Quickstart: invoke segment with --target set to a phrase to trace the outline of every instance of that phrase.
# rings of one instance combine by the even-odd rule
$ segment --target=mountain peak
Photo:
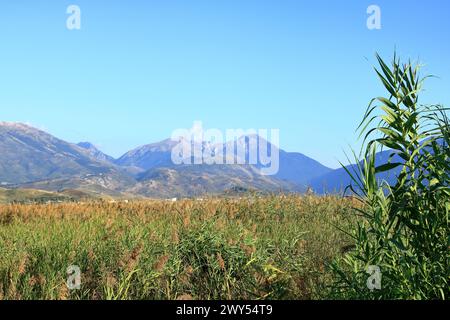
[[[138,167],[147,170],[156,166],[169,166],[172,164],[171,159],[171,154],[173,147],[175,147],[178,142],[174,141],[169,138],[159,142],[145,145],[136,148],[126,153],[114,162],[121,166],[129,166]]]
[[[32,131],[36,131],[43,132],[43,131],[32,126],[31,125],[19,122],[12,122],[0,121],[0,128],[2,128],[10,130],[27,131],[27,132]]]
[[[98,148],[93,144],[89,142],[79,142],[77,145],[85,149],[97,149],[98,151]]]
[[[111,171],[111,167],[105,166],[92,158],[82,149],[72,144],[59,139],[43,131],[22,123],[0,122],[0,181],[15,184],[25,183],[42,180],[49,180],[59,178],[64,178],[89,174],[105,173]]]
[[[250,141],[258,146],[262,144],[266,144],[269,148],[271,146],[278,147],[266,138],[262,137],[262,136],[255,133],[256,134],[241,135],[237,140],[233,141],[228,141],[231,143],[236,142],[239,146],[239,144],[244,145],[250,145]]]
[[[13,127],[22,127],[27,126],[26,124],[18,122],[12,122],[4,121],[0,121],[0,126]]]
[[[112,163],[115,159],[99,150],[95,145],[89,142],[81,142],[76,145],[88,152],[90,156],[97,160],[103,161],[110,162]]]

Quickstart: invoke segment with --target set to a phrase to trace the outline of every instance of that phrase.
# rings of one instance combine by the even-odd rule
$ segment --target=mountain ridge
[[[116,160],[112,157],[104,153],[100,150],[93,144],[89,142],[80,142],[76,145],[84,149],[94,158],[98,160],[107,162],[112,163]]]
[[[107,155],[89,142],[70,143],[52,136],[44,131],[22,123],[0,122],[0,187],[27,188],[58,192],[76,189],[89,193],[117,197],[132,195],[149,197],[196,196],[203,194],[221,194],[231,190],[256,190],[266,192],[304,192],[311,186],[318,194],[336,192],[350,181],[343,168],[334,170],[299,152],[287,152],[271,144],[259,136],[242,136],[233,141],[213,144],[203,143],[199,146],[202,151],[220,156],[218,152],[222,149],[224,154],[222,158],[227,164],[189,164],[194,158],[189,156],[185,158],[187,163],[178,166],[172,162],[172,150],[179,142],[168,139],[134,148],[117,159]],[[252,155],[264,156],[266,150],[266,157],[272,156],[271,161],[279,160],[279,171],[272,176],[261,175],[261,170],[266,166],[250,161]],[[232,146],[232,152],[225,157],[225,151]],[[380,155],[379,159],[385,159],[384,155]]]

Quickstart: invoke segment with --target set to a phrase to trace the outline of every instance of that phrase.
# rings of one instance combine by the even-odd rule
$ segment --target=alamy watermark
[[[367,288],[371,291],[377,290],[381,290],[382,288],[382,278],[381,267],[372,265],[367,267],[366,273],[370,275],[370,276],[367,280]]]
[[[368,16],[366,23],[368,30],[380,30],[382,26],[381,25],[381,8],[377,5],[373,4],[368,6],[366,12]],[[72,4],[67,7],[66,12],[69,16],[66,21],[66,26],[68,30],[81,30],[81,10],[79,6]]]
[[[81,271],[80,267],[75,265],[72,265],[67,268],[67,279],[66,284],[68,289],[71,290],[80,290],[81,288]]]
[[[70,15],[69,16],[66,21],[66,26],[68,30],[80,30],[81,28],[81,10],[79,6],[75,5],[69,5],[67,8],[66,13]]]
[[[381,8],[377,5],[373,4],[368,6],[366,12],[368,16],[366,23],[368,30],[381,30]],[[66,25],[67,29],[72,30],[81,30],[81,10],[79,6],[72,4],[67,7],[66,12],[69,16],[66,21]]]
[[[204,130],[201,121],[196,121],[191,129],[178,129],[173,132],[171,138],[176,144],[172,149],[171,157],[173,164],[179,165],[184,164],[205,164],[209,165],[218,164],[227,164],[253,165],[253,168],[263,175],[274,175],[278,173],[279,169],[279,129],[270,129],[270,138],[268,129],[251,129],[247,130],[239,129],[227,129],[224,134],[220,129],[210,129]]]
[[[371,30],[380,30],[381,28],[381,8],[377,5],[370,5],[367,9],[367,14],[370,16],[367,18],[367,22],[366,24],[368,29]]]

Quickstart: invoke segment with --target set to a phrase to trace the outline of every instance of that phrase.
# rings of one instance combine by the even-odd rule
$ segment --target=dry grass
[[[185,200],[176,202],[156,201],[121,203],[90,202],[41,205],[0,205],[0,295],[4,299],[184,299],[310,299],[322,297],[332,277],[326,265],[351,243],[335,226],[347,227],[352,216],[353,200],[334,197],[294,196],[272,196],[263,198],[251,197],[240,199],[213,199],[202,201]],[[66,270],[69,265],[78,265],[82,271],[81,290],[68,290],[65,285],[67,277]]]

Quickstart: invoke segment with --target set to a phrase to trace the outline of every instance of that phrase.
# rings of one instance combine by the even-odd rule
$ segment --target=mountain
[[[135,181],[113,165],[96,159],[86,150],[74,144],[63,141],[43,131],[21,123],[0,122],[0,182],[2,186],[9,185],[17,187],[26,186],[30,188],[49,190],[60,190],[66,188],[76,188],[82,181],[86,181],[90,188],[96,189],[100,188],[109,189],[117,192]]]
[[[128,152],[115,161],[115,164],[122,166],[135,167],[140,168],[144,170],[148,170],[155,167],[164,167],[171,166],[172,162],[171,158],[172,148],[178,143],[169,139],[167,139],[158,143],[150,144],[139,147]]]
[[[154,197],[195,196],[203,194],[222,194],[230,191],[237,192],[244,190],[251,190],[268,192],[287,191],[299,191],[295,184],[269,176],[260,175],[255,166],[245,164],[235,165],[173,165],[171,157],[176,142],[169,140],[147,145],[131,151],[115,161],[88,142],[80,143],[76,145],[57,138],[43,131],[24,124],[0,122],[0,185],[16,191],[20,188],[26,190],[39,190],[43,195],[47,192],[55,192],[59,194],[67,190],[74,190],[95,197],[106,195],[114,197],[130,197],[139,196]],[[48,197],[43,196],[40,198],[51,198],[54,194],[48,193]]]
[[[302,154],[293,152],[287,152],[280,149],[280,168],[279,172],[275,176],[276,178],[288,181],[300,185],[304,187],[308,187],[311,180],[324,175],[328,173],[332,172],[332,169],[328,168],[317,161]]]
[[[92,143],[88,142],[81,142],[76,145],[84,149],[89,153],[91,157],[97,160],[112,163],[116,160],[114,158],[108,155],[107,155],[101,151],[95,146]]]
[[[290,181],[279,179],[275,176],[265,176],[260,174],[259,170],[262,166],[252,165],[244,159],[239,159],[239,164],[222,164],[226,159],[225,153],[228,144],[213,144],[206,142],[196,145],[201,150],[215,156],[221,147],[223,151],[222,163],[210,165],[206,164],[193,164],[197,160],[203,160],[190,155],[183,155],[183,159],[188,160],[191,164],[175,165],[172,160],[172,150],[180,142],[168,139],[158,143],[146,145],[135,149],[127,153],[115,162],[119,165],[137,166],[146,171],[136,176],[138,183],[126,191],[135,194],[140,194],[150,197],[182,197],[199,196],[203,194],[221,194],[238,190],[250,190],[268,192],[296,192],[301,191],[301,187]],[[247,150],[247,158],[250,146],[244,136],[236,141],[239,146]],[[238,159],[237,147],[233,153]],[[260,143],[267,141],[261,139]]]
[[[266,192],[299,192],[299,188],[295,184],[273,178],[274,177],[260,175],[258,171],[253,167],[248,165],[179,165],[166,168],[153,168],[141,175],[137,184],[126,192],[144,195],[150,197],[189,197],[205,195],[218,195],[237,190],[259,191]]]
[[[249,135],[241,137],[235,141],[228,142],[223,146],[224,153],[227,148],[234,148],[234,159],[240,163],[244,163],[248,164],[251,162],[250,158],[250,154],[259,155],[264,153],[270,156],[278,152],[279,156],[278,163],[278,171],[270,177],[280,180],[295,184],[302,190],[306,190],[311,180],[321,176],[333,170],[323,165],[317,161],[300,153],[292,152],[287,152],[277,147],[258,135]],[[260,157],[258,163],[254,166],[259,169],[269,167],[261,165]],[[245,152],[238,152],[238,150],[245,150]],[[261,146],[265,146],[265,148],[261,150]],[[275,162],[275,157],[271,159]]]
[[[315,178],[310,181],[310,186],[317,194],[336,193],[343,193],[345,189],[352,181],[346,170],[342,167],[318,177]],[[392,185],[396,182],[397,176],[400,172],[400,168],[396,168],[376,175],[379,181],[385,181]],[[387,150],[379,152],[375,155],[375,162],[377,166],[388,163],[390,155],[393,151]],[[357,164],[352,164],[344,167],[353,174],[357,174],[359,171]],[[391,160],[391,162],[402,162],[401,158],[395,155]],[[363,162],[359,163],[362,167]]]
[[[40,203],[53,202],[72,201],[76,201],[92,199],[94,198],[91,195],[80,191],[74,190],[66,190],[60,193],[41,190],[29,189],[10,189],[0,188],[0,204],[5,204],[13,202],[24,203],[34,203],[38,202]]]
[[[12,187],[20,188],[35,189],[50,191],[62,192],[66,190],[78,190],[96,197],[108,196],[120,198],[123,197],[133,197],[123,192],[128,188],[135,184],[136,182],[132,177],[125,174],[119,170],[112,170],[105,174],[101,173],[97,174],[75,175],[67,177],[54,178],[12,185]]]
[[[348,174],[344,168],[339,168],[314,179],[310,183],[310,185],[314,191],[320,194],[331,193],[342,193],[345,189],[352,181]],[[394,163],[404,163],[404,160],[400,156],[395,155],[390,159],[393,150],[386,150],[376,153],[375,158],[375,162],[376,166],[380,166],[389,162]],[[401,171],[401,166],[400,166],[393,169],[380,173],[376,175],[378,181],[384,181],[392,186],[397,182],[397,178]],[[344,167],[350,172],[355,175],[359,172],[358,166],[355,163]],[[437,146],[448,150],[448,142],[443,139],[437,139]],[[421,154],[426,151],[434,154],[433,146],[429,145],[420,150]],[[363,167],[363,162],[360,162],[360,166]],[[428,183],[425,180],[424,183]],[[423,143],[425,140],[420,143]]]
[[[97,162],[86,153],[84,149],[56,138],[47,133],[27,125],[18,123],[14,123],[0,122],[0,181],[10,183],[19,183],[58,177],[66,177],[81,174],[91,174],[106,173],[110,169]]]
[[[180,165],[172,163],[172,150],[179,142],[168,139],[160,142],[142,146],[128,152],[116,160],[105,154],[89,142],[83,142],[76,145],[57,138],[43,131],[24,124],[0,122],[0,187],[11,189],[23,188],[43,192],[52,192],[63,193],[68,189],[95,197],[145,197],[160,198],[200,196],[204,194],[214,195],[236,193],[247,191],[270,192],[303,192],[311,185],[319,194],[342,189],[350,182],[344,169],[333,170],[302,154],[282,150],[257,135],[243,136],[230,142],[213,144],[206,142],[196,146],[214,157],[221,157],[217,164],[184,164]],[[183,160],[195,160],[192,155],[183,155]],[[273,169],[273,175],[263,175],[269,169]],[[386,161],[384,154],[379,156],[379,161]]]
[[[200,147],[202,151],[207,150],[213,157],[222,149],[223,163],[233,163],[241,165],[249,165],[257,169],[268,168],[260,164],[251,162],[250,155],[254,154],[258,155],[260,150],[260,146],[264,144],[273,153],[279,152],[279,172],[269,177],[278,180],[277,184],[282,180],[288,184],[296,184],[302,189],[306,189],[310,180],[332,171],[318,162],[300,153],[288,152],[282,150],[271,144],[266,140],[256,135],[247,135],[239,138],[234,141],[228,142],[221,144],[211,144],[204,142]],[[156,168],[171,168],[176,171],[180,168],[174,165],[171,158],[172,150],[178,142],[168,139],[161,142],[140,147],[126,153],[115,162],[117,165],[138,167],[144,170],[148,170]],[[213,165],[216,175],[220,171],[224,171],[228,166]],[[232,154],[227,154],[227,150],[233,150]],[[199,166],[204,170],[210,166]]]

